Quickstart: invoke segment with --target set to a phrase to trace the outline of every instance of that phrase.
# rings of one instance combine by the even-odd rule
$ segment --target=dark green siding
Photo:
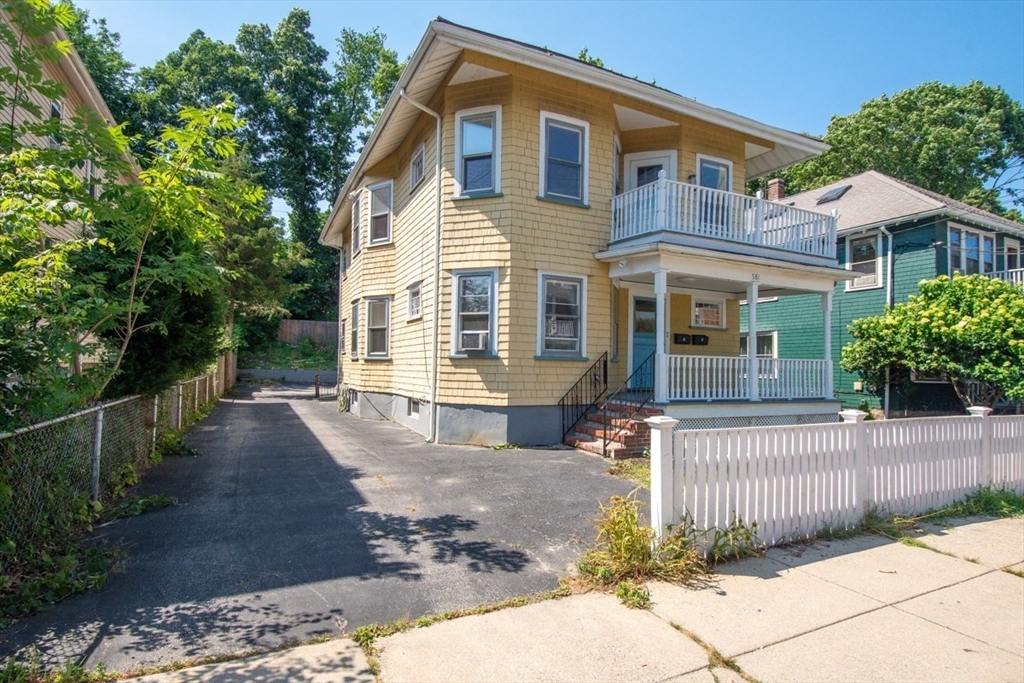
[[[854,391],[854,383],[860,379],[858,375],[844,372],[839,368],[842,347],[851,341],[848,326],[854,319],[883,314],[886,303],[886,281],[888,261],[889,238],[882,237],[882,270],[877,288],[848,291],[844,282],[835,288],[832,316],[832,355],[835,365],[834,375],[836,395],[846,407],[857,407],[865,400],[871,408],[881,408],[882,391],[871,392],[869,386],[860,392]],[[917,293],[919,281],[947,273],[946,222],[934,218],[893,229],[893,294],[895,303],[905,302],[909,296]],[[758,307],[758,331],[777,331],[779,358],[823,358],[823,315],[820,295],[783,297],[775,302],[760,303]],[[914,385],[907,391],[893,389],[891,410],[958,410],[961,405],[948,385]],[[837,246],[838,265],[846,266],[846,239],[841,237]],[[741,331],[747,332],[745,310],[741,316]]]

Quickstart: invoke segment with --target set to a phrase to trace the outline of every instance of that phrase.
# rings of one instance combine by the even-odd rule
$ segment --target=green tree
[[[787,192],[794,193],[812,189],[872,169],[993,212],[1002,214],[1024,204],[1024,108],[1000,88],[974,81],[963,86],[931,82],[865,102],[859,111],[847,116],[833,116],[823,139],[833,148],[819,157],[794,166],[777,174],[787,181]],[[762,182],[751,185],[748,190],[762,189]]]
[[[120,34],[110,30],[104,18],[91,19],[88,11],[68,3],[73,8],[73,18],[65,28],[72,43],[114,117],[116,123],[126,123],[126,133],[137,134],[142,132],[142,121],[138,105],[134,98],[136,90],[134,66],[124,56],[120,48]]]
[[[856,320],[849,327],[854,340],[842,350],[841,367],[848,372],[860,372],[872,387],[883,386],[888,368],[891,382],[908,383],[910,371],[945,374],[966,408],[978,404],[993,406],[1004,397],[1016,401],[1024,400],[1024,291],[1006,282],[978,275],[964,276],[957,274],[952,279],[946,276],[920,282],[918,295],[890,308],[883,315]]]

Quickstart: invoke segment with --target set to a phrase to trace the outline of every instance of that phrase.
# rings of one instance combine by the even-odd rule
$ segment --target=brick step
[[[602,440],[589,435],[580,434],[575,432],[572,432],[563,439],[565,444],[590,453],[603,456],[603,444]],[[610,442],[607,447],[607,455],[612,459],[617,459],[617,453],[625,448],[621,444],[614,442]]]
[[[635,431],[628,429],[619,430],[619,425],[612,424],[608,425],[596,422],[585,421],[577,424],[574,428],[574,432],[584,435],[591,436],[599,440],[606,438],[622,441],[628,437],[635,435]]]

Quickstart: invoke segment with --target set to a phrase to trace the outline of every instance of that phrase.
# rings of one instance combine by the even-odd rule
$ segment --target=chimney
[[[780,201],[785,198],[785,181],[781,178],[771,178],[767,184],[767,199],[770,201]]]

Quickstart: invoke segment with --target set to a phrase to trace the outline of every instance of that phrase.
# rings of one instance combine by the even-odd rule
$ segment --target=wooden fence
[[[808,537],[823,529],[849,529],[859,524],[868,510],[876,509],[885,514],[918,514],[953,503],[985,486],[1009,488],[1024,494],[1024,416],[989,416],[978,413],[975,417],[948,417],[717,430],[671,431],[676,421],[665,417],[652,417],[652,526],[663,536],[666,527],[690,521],[698,532],[726,529],[737,520],[753,525],[760,540],[769,545]]]
[[[291,344],[295,344],[304,339],[310,339],[316,343],[332,346],[336,346],[338,342],[338,322],[331,322],[283,319],[278,329],[277,340]]]

